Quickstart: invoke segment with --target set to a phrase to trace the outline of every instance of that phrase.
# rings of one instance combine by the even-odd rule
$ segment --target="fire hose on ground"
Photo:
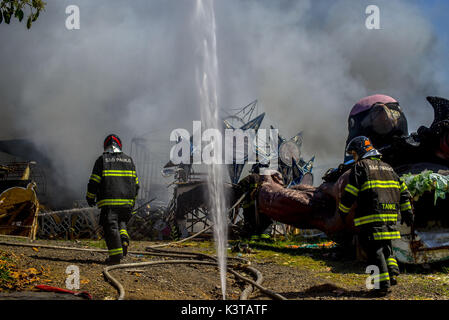
[[[162,250],[157,248],[170,246],[184,242],[194,238],[213,227],[213,224],[191,236],[178,241],[146,247],[146,251],[130,251],[127,253],[138,255],[148,255],[169,257],[198,258],[204,258],[213,260],[214,261],[194,260],[185,259],[181,260],[173,260],[153,261],[113,265],[104,268],[103,273],[105,277],[119,292],[118,300],[123,300],[125,297],[125,290],[122,284],[111,275],[110,271],[119,269],[123,269],[162,264],[193,264],[212,265],[217,266],[217,259],[213,256],[205,254],[192,252],[177,252],[166,250]],[[286,298],[279,294],[262,286],[263,278],[262,273],[258,270],[249,266],[249,261],[242,258],[229,258],[229,260],[237,260],[243,262],[240,264],[228,266],[228,271],[238,278],[250,284],[241,292],[240,300],[246,300],[253,291],[253,287],[258,288],[261,292],[270,297],[277,300],[286,300]],[[81,248],[40,244],[33,244],[4,241],[0,241],[0,245],[18,246],[25,247],[53,249],[92,252],[107,253],[108,251],[104,249],[97,249]],[[238,273],[233,269],[242,269],[250,272],[256,277],[256,281],[248,278]],[[244,194],[228,211],[232,210],[242,201],[246,194]]]

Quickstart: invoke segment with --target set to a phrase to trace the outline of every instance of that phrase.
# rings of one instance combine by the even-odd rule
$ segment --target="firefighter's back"
[[[394,231],[395,226],[400,212],[400,204],[401,186],[399,178],[390,165],[377,158],[367,158],[359,161],[354,169],[362,173],[363,178],[360,182],[360,189],[357,209],[354,221],[355,225],[364,228],[370,228]]]
[[[101,207],[105,205],[112,205],[116,204],[120,205],[128,205],[132,206],[136,195],[137,176],[132,158],[122,152],[116,153],[109,153],[105,152],[102,156],[103,168],[101,174],[101,184],[100,188],[98,206]]]

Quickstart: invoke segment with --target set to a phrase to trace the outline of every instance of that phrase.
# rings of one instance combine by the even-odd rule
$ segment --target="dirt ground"
[[[311,250],[293,248],[280,244],[249,242],[250,253],[228,251],[230,256],[238,256],[249,260],[252,266],[260,271],[264,279],[262,285],[266,288],[276,292],[289,299],[299,300],[306,299],[344,300],[351,299],[384,299],[401,300],[418,299],[445,300],[449,299],[449,285],[448,264],[435,266],[401,266],[401,274],[398,285],[393,287],[393,292],[385,298],[374,298],[370,296],[365,285],[366,275],[364,263],[342,256],[337,248]],[[115,300],[118,296],[117,291],[103,276],[105,254],[101,253],[71,251],[0,245],[0,253],[12,255],[17,270],[36,270],[24,288],[0,289],[0,299],[6,299],[12,293],[37,291],[34,286],[40,284],[66,288],[67,266],[76,265],[80,271],[80,287],[78,291],[88,291],[95,300]],[[133,300],[221,300],[222,296],[218,267],[205,265],[165,264],[110,271],[126,288],[126,299]],[[214,254],[214,245],[211,241],[203,240],[167,247],[168,250]],[[226,286],[227,300],[237,300],[247,283],[228,273]],[[97,249],[105,247],[103,241],[50,241],[38,240],[33,243],[66,246],[72,246]],[[164,257],[130,254],[124,259],[124,263],[140,262],[165,259]],[[141,251],[157,243],[140,241],[131,243],[130,251]],[[256,289],[249,298],[253,300],[272,299]],[[241,274],[254,279],[251,274]]]

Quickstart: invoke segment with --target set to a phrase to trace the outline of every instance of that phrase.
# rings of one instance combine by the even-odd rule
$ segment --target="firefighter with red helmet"
[[[128,234],[126,225],[132,214],[132,210],[135,204],[136,199],[139,187],[134,163],[131,157],[122,152],[122,143],[119,137],[114,134],[109,134],[104,141],[104,152],[96,161],[88,183],[87,190],[86,199],[89,205],[93,206],[97,205],[101,210],[100,217],[100,224],[103,229],[109,256],[105,262],[108,264],[118,264],[123,257],[126,256],[130,239]]]
[[[369,138],[361,135],[352,139],[348,144],[346,152],[354,157],[355,163],[349,174],[349,180],[344,189],[338,208],[339,212],[344,220],[353,204],[357,202],[354,219],[354,225],[360,229],[359,237],[360,243],[367,255],[368,263],[378,267],[379,273],[374,275],[375,287],[375,294],[384,295],[388,293],[390,286],[397,283],[396,277],[399,273],[399,268],[392,249],[392,240],[401,238],[400,233],[396,227],[399,212],[401,216],[401,224],[406,223],[409,227],[413,222],[413,215],[409,192],[404,182],[402,182],[391,166],[381,160],[381,153],[373,147]]]

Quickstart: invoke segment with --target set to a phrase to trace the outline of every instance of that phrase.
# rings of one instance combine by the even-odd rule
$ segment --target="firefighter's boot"
[[[105,260],[105,264],[108,265],[116,265],[120,264],[120,260],[121,260],[120,256],[111,256],[109,257]]]
[[[120,236],[123,252],[123,256],[124,258],[127,254],[130,241],[130,239],[126,229],[120,229]]]

